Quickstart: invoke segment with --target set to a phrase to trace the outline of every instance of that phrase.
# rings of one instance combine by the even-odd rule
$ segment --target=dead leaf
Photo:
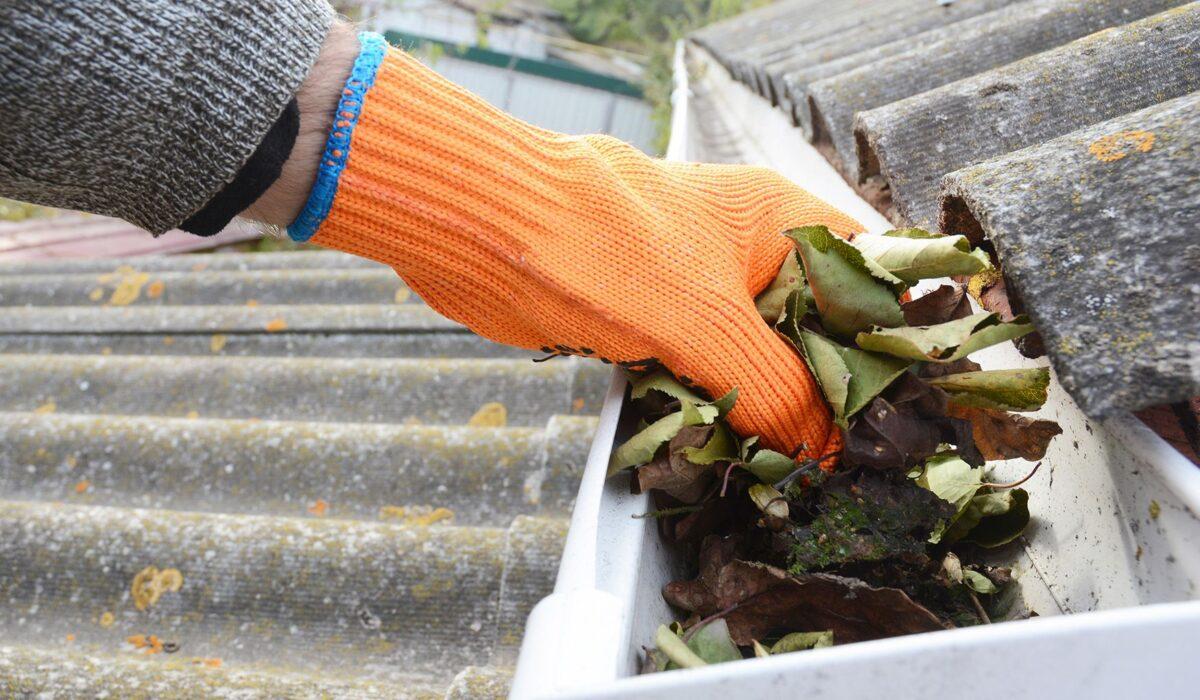
[[[685,426],[669,441],[667,450],[660,456],[635,471],[635,482],[638,493],[657,488],[685,504],[693,504],[704,496],[715,477],[711,464],[697,464],[687,459],[683,450],[690,448],[698,449],[706,445],[714,433],[714,427],[710,425]]]
[[[222,334],[213,334],[210,339],[210,352],[217,353],[221,352],[226,345],[228,339],[226,335]]]
[[[945,629],[946,625],[927,609],[916,603],[899,589],[873,587],[857,579],[825,574],[790,575],[780,569],[768,565],[727,558],[733,552],[727,547],[709,537],[702,558],[700,576],[692,581],[673,582],[666,585],[663,594],[668,603],[703,616],[708,616],[733,607],[724,617],[733,641],[746,647],[755,640],[783,631],[831,631],[840,644]]]
[[[997,410],[952,404],[947,408],[948,415],[966,420],[970,423],[974,442],[983,458],[988,461],[1020,458],[1031,461],[1042,459],[1051,440],[1062,432],[1061,427],[1054,421],[1029,418]]]
[[[968,295],[962,285],[941,285],[936,289],[901,306],[905,321],[910,326],[931,326],[971,316],[972,311]]]

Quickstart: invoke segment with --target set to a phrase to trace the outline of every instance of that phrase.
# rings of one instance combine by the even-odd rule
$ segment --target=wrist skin
[[[301,211],[312,189],[341,93],[360,49],[355,28],[347,22],[334,21],[316,60],[296,95],[300,116],[299,129],[291,152],[284,164],[278,178],[259,199],[241,213],[243,218],[281,227],[289,225]]]

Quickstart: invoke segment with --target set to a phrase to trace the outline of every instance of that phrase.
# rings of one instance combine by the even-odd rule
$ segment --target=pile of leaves
[[[684,618],[660,628],[646,658],[646,671],[687,667],[987,622],[1006,613],[1009,571],[986,564],[988,551],[1015,541],[1029,524],[1028,495],[1017,483],[994,483],[987,474],[989,460],[1041,460],[1050,440],[1061,431],[1056,423],[1017,415],[1039,409],[1047,399],[1048,369],[984,370],[967,357],[980,349],[1021,337],[1034,329],[1024,316],[1005,322],[993,313],[974,313],[961,284],[948,284],[913,299],[909,288],[922,280],[993,272],[989,258],[963,238],[910,229],[844,241],[820,226],[789,231],[797,249],[757,301],[759,311],[801,354],[821,388],[845,445],[839,453],[802,461],[760,446],[756,437],[737,436],[723,420],[736,403],[736,390],[713,401],[662,371],[633,378],[631,394],[640,423],[635,434],[613,452],[610,475],[632,468],[632,489],[651,494],[660,531],[667,541],[695,556],[696,577],[667,584],[662,595]]]

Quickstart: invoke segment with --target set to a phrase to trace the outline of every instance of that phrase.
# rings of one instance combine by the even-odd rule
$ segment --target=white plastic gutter
[[[1097,425],[1084,417],[1054,380],[1050,400],[1037,415],[1058,421],[1065,432],[1052,443],[1042,468],[1028,486],[1034,520],[1013,565],[1025,603],[1042,618],[854,644],[692,670],[635,676],[642,645],[650,645],[655,627],[674,618],[659,594],[663,583],[687,575],[687,562],[677,561],[660,540],[653,519],[634,519],[651,508],[647,496],[630,496],[627,478],[605,479],[609,457],[622,428],[626,381],[618,372],[610,387],[579,491],[554,593],[537,606],[528,620],[511,698],[662,698],[696,700],[806,695],[826,698],[970,696],[975,700],[1010,700],[1015,697],[1195,697],[1200,678],[1194,651],[1200,632],[1200,471],[1132,416]],[[676,46],[670,159],[700,159],[685,57],[693,59],[710,109],[720,117],[745,162],[770,167],[855,217],[872,233],[892,226],[854,192],[778,110],[734,80],[702,50]],[[974,355],[985,368],[1039,366],[1007,344]],[[1013,459],[995,467],[998,480],[1020,477],[1033,465]]]

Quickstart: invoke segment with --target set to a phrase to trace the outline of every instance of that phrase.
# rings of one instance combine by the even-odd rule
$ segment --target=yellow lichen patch
[[[195,410],[191,410],[186,414],[186,418],[193,420],[199,418],[199,413]]]
[[[1118,161],[1135,152],[1149,152],[1153,148],[1156,138],[1155,133],[1139,130],[1129,130],[1107,135],[1093,142],[1087,150],[1099,161],[1108,163]]]
[[[81,480],[75,484],[74,489],[75,493],[82,494],[88,491],[91,485],[91,482],[87,480]]]
[[[148,285],[146,289],[146,297],[152,299],[156,299],[161,297],[165,289],[165,284],[160,280],[156,280]]]
[[[70,455],[65,458],[65,464],[69,469],[73,469],[77,466],[78,462],[78,458],[74,455]]]
[[[210,340],[210,350],[214,353],[219,353],[225,346],[228,340],[226,335],[222,334],[214,334]]]
[[[259,303],[256,299],[250,299],[245,302],[247,307],[252,307],[250,308],[256,307],[260,304]]]
[[[380,508],[379,516],[382,520],[398,522],[405,525],[426,527],[438,522],[453,519],[454,515],[453,511],[445,507],[415,506],[384,506]]]
[[[400,506],[393,506],[392,505],[380,507],[379,517],[384,520],[400,520],[404,519],[407,511],[406,507]]]
[[[264,327],[267,332],[277,332],[285,330],[287,327],[286,321],[282,318],[276,318],[267,322]]]
[[[967,292],[974,298],[979,301],[984,291],[1001,280],[1001,274],[998,269],[992,268],[978,273],[970,277],[967,284]]]
[[[113,613],[106,611],[100,615],[98,622],[99,625],[104,628],[109,628],[116,622]]]
[[[572,401],[572,411],[577,413],[582,411],[585,405],[585,400],[580,397],[576,398]]]
[[[99,302],[103,298],[104,294],[104,288],[98,287],[89,292],[88,297],[91,301],[95,302]]]
[[[205,666],[211,668],[219,668],[223,661],[219,658],[204,658],[198,657],[191,660],[192,664]]]
[[[194,272],[200,272],[205,270],[208,266],[208,262],[200,262],[193,265],[191,269]]]
[[[174,344],[175,340],[173,336],[165,336],[161,339],[164,346],[170,346]]]
[[[468,425],[474,427],[504,427],[507,422],[507,410],[504,404],[497,402],[490,402],[481,406],[469,420]]]
[[[1158,519],[1161,513],[1161,507],[1157,500],[1151,500],[1149,507],[1149,514],[1152,519]]]
[[[76,637],[76,635],[71,633],[67,633],[65,637],[67,642],[70,643],[75,641]]]
[[[108,304],[114,306],[123,306],[128,305],[138,299],[143,288],[149,280],[149,275],[145,273],[138,273],[128,267],[128,272],[123,274],[109,300]],[[122,273],[121,268],[117,272]]]
[[[105,346],[101,348],[101,354],[107,356],[112,354],[112,348],[107,346]]]
[[[325,501],[321,499],[318,499],[307,509],[310,514],[317,517],[324,517],[328,510],[329,504]]]
[[[401,287],[396,290],[394,297],[395,303],[399,304],[407,302],[411,296],[411,291],[406,287]]]
[[[52,399],[37,407],[34,411],[35,414],[53,414],[57,409],[56,402]]]
[[[150,635],[138,634],[127,637],[125,641],[137,649],[142,650],[147,654],[155,654],[163,652],[163,642],[155,635]]]
[[[152,565],[145,568],[135,575],[130,588],[136,609],[143,611],[155,605],[165,592],[178,592],[182,586],[183,578],[179,570],[174,568],[168,568],[160,570]]]

